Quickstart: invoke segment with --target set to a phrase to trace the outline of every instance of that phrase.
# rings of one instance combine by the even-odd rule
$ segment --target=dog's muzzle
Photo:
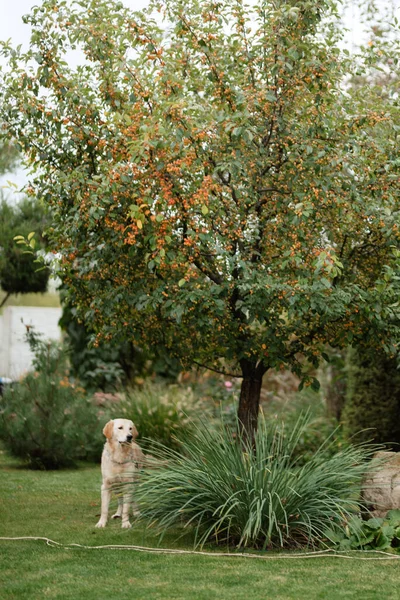
[[[127,435],[126,438],[126,443],[131,443],[133,438],[133,436],[131,435]]]

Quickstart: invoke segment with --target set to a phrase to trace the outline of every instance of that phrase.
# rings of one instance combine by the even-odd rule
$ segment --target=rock
[[[400,509],[400,453],[395,452],[379,451],[373,457],[383,464],[378,465],[364,481],[362,489],[362,496],[364,503],[369,509],[374,517],[384,517],[389,510],[396,509]]]

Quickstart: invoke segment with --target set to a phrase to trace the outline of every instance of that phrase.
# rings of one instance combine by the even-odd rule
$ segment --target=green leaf
[[[380,529],[383,523],[383,519],[381,518],[372,518],[364,522],[366,523],[364,525],[364,526],[372,530],[375,530]]]
[[[344,531],[339,530],[335,530],[331,528],[329,528],[324,531],[324,537],[328,538],[328,540],[335,544],[337,544],[341,542],[345,539],[345,535]]]
[[[203,204],[201,208],[201,211],[204,216],[208,214],[209,212],[209,210],[207,206]]]
[[[400,525],[400,509],[393,509],[388,512],[385,518],[387,520],[389,520],[391,525]]]
[[[319,391],[320,387],[320,382],[315,378],[314,377],[311,383],[311,389],[315,391]]]
[[[390,538],[382,532],[379,532],[379,533],[376,539],[373,544],[374,548],[378,549],[383,550],[387,549],[391,547],[391,538]]]
[[[236,137],[240,137],[242,133],[243,129],[242,127],[235,127],[232,131],[232,136]]]

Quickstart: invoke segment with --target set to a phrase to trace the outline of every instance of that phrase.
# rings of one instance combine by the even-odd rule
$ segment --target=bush
[[[68,378],[66,357],[65,353],[59,345],[53,342],[43,342],[31,334],[30,343],[35,352],[34,365],[36,371],[30,373],[20,382],[6,389],[0,401],[0,436],[4,441],[7,449],[15,456],[24,459],[31,469],[56,469],[75,465],[77,459],[95,459],[100,457],[103,443],[101,428],[95,409],[85,395],[83,390],[70,382]]]
[[[191,429],[192,423],[189,417],[193,412],[194,397],[191,388],[182,388],[177,385],[166,385],[147,382],[142,388],[132,389],[127,391],[124,398],[118,406],[119,414],[134,421],[139,433],[138,440],[144,448],[151,442],[157,442],[170,449],[179,450],[181,446],[181,440]]]
[[[374,450],[365,446],[348,447],[328,458],[324,457],[324,446],[320,447],[305,465],[299,466],[296,456],[296,449],[307,426],[307,419],[301,418],[288,436],[284,436],[277,425],[271,427],[261,418],[255,441],[255,450],[246,446],[243,440],[235,441],[227,428],[222,427],[218,432],[205,426],[195,428],[193,434],[184,441],[181,455],[162,446],[152,448],[152,453],[159,459],[168,461],[167,465],[144,474],[136,494],[144,517],[157,525],[161,533],[178,524],[195,528],[196,544],[201,546],[207,541],[234,544],[238,547],[253,547],[262,548],[315,545],[323,541],[326,528],[339,529],[343,517],[359,510],[359,487],[368,467],[367,462]]]
[[[394,450],[398,449],[400,441],[400,374],[396,359],[390,358],[385,353],[354,351],[351,356],[348,372],[347,396],[343,414],[345,434],[349,437],[354,436],[356,440],[363,441],[372,440],[377,443],[385,444],[390,448],[394,446]]]

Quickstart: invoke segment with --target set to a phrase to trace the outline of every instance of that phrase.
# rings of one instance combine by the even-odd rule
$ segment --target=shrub
[[[85,395],[83,390],[70,382],[68,378],[66,356],[62,348],[54,342],[44,342],[33,336],[30,341],[35,353],[34,364],[36,371],[30,373],[20,382],[6,389],[0,403],[0,436],[4,441],[7,449],[15,456],[24,459],[30,468],[39,469],[55,469],[74,465],[77,459],[94,459],[100,457],[103,442],[101,434],[101,428],[96,414],[96,410]]]
[[[352,353],[348,371],[347,397],[343,413],[344,427],[345,434],[349,437],[354,436],[361,441],[372,440],[377,443],[383,443],[390,447],[395,446],[395,451],[400,441],[400,372],[395,358],[390,358],[384,353],[360,351]]]
[[[181,446],[181,440],[193,426],[189,417],[193,412],[194,397],[191,388],[182,388],[177,385],[166,385],[147,382],[142,388],[132,389],[127,391],[124,398],[118,406],[118,410],[123,416],[132,420],[135,424],[139,433],[138,440],[144,448],[148,445],[150,440],[157,442],[168,448],[178,450]]]
[[[307,419],[302,416],[289,435],[285,436],[276,424],[271,427],[261,417],[254,450],[246,446],[244,440],[234,441],[226,426],[217,431],[204,426],[195,428],[193,433],[183,443],[183,454],[178,454],[162,446],[153,448],[152,453],[159,459],[168,461],[167,465],[144,474],[136,493],[143,515],[159,528],[161,533],[178,524],[195,528],[197,545],[203,545],[208,539],[215,542],[234,544],[239,547],[253,547],[262,548],[315,545],[323,541],[325,528],[339,529],[341,520],[359,509],[359,487],[368,467],[367,462],[374,450],[366,446],[348,447],[328,458],[324,454],[324,446],[320,447],[305,465],[300,466],[296,457],[296,448],[307,426]]]

